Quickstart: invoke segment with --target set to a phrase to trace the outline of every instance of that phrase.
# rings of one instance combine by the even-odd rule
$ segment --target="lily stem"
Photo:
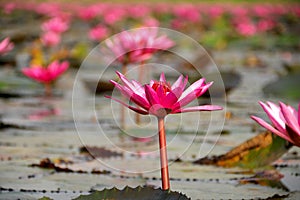
[[[52,96],[52,88],[51,83],[45,83],[44,86],[45,96],[48,97]]]
[[[158,117],[158,122],[159,138],[160,156],[161,171],[162,185],[162,189],[165,190],[169,190],[170,188],[169,174],[168,167],[167,151],[166,142],[166,137],[164,123],[164,118],[160,117]]]

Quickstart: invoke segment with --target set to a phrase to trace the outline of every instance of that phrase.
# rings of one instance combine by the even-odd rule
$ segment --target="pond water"
[[[100,190],[106,188],[116,187],[121,189],[127,185],[134,187],[142,185],[160,186],[159,156],[156,151],[158,147],[158,143],[156,135],[156,120],[150,117],[142,117],[140,126],[133,125],[135,115],[131,112],[127,113],[126,134],[120,133],[118,121],[119,105],[112,103],[101,94],[95,96],[89,89],[85,83],[87,79],[91,81],[98,80],[91,69],[85,71],[85,79],[79,79],[78,93],[81,97],[76,99],[76,127],[72,110],[72,91],[76,70],[71,69],[58,82],[52,98],[43,98],[43,88],[38,85],[27,80],[10,67],[2,67],[0,72],[1,82],[6,86],[1,88],[0,106],[1,110],[0,119],[0,155],[1,199],[34,199],[46,196],[56,199],[70,199],[95,189]],[[245,57],[241,52],[233,51],[215,52],[213,55],[221,71],[234,72],[240,75],[240,81],[227,95],[227,102],[226,112],[231,115],[225,121],[222,134],[219,126],[211,126],[207,135],[206,131],[211,119],[211,113],[192,113],[170,116],[166,120],[168,147],[168,156],[170,164],[171,189],[185,194],[192,199],[269,199],[279,197],[286,199],[300,199],[300,152],[299,148],[294,147],[274,164],[275,168],[283,177],[280,181],[276,181],[276,188],[257,181],[242,181],[253,178],[254,172],[250,173],[248,169],[237,168],[226,168],[193,164],[192,161],[204,156],[221,155],[264,130],[248,117],[253,114],[259,116],[265,115],[257,102],[261,100],[286,101],[294,106],[298,103],[287,98],[271,97],[265,97],[262,92],[262,88],[267,84],[277,79],[278,75],[284,70],[281,64],[281,58],[279,53],[255,52],[264,63],[266,67],[248,67],[243,64]],[[44,169],[31,166],[46,158],[50,159],[58,168]],[[80,151],[84,145],[94,148],[94,158]],[[222,120],[224,112],[213,116],[213,123],[217,124]],[[59,172],[59,168],[69,168],[69,172]],[[293,58],[300,58],[299,54],[293,54]],[[173,162],[180,156],[180,162]],[[136,138],[141,136],[149,138],[145,139]]]

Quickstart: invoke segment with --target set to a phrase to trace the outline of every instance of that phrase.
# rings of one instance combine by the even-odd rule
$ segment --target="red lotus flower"
[[[36,81],[47,84],[48,83],[50,83],[57,79],[58,77],[68,69],[69,65],[70,64],[66,61],[60,63],[57,61],[55,61],[51,63],[46,67],[40,66],[35,65],[27,68],[23,68],[22,70],[23,74],[24,74],[30,78],[34,79]]]
[[[6,38],[2,41],[0,43],[0,54],[4,54],[12,50],[14,46],[14,44],[10,42],[10,38],[6,37],[8,38]]]
[[[119,62],[125,65],[129,63],[138,63],[150,59],[153,54],[159,50],[165,50],[173,46],[174,42],[169,39],[166,35],[158,36],[158,28],[142,28],[131,32],[124,31],[119,34],[111,40],[106,40],[106,44],[108,47],[116,57]]]
[[[124,102],[109,96],[105,96],[114,100],[134,111],[140,114],[145,114],[143,115],[151,114],[156,116],[158,120],[160,154],[162,185],[162,189],[166,190],[170,189],[168,166],[166,143],[166,138],[164,124],[164,119],[167,114],[172,114],[197,111],[206,111],[221,110],[223,107],[212,105],[208,105],[182,108],[198,97],[205,93],[212,84],[212,82],[206,84],[204,78],[197,81],[184,91],[188,79],[180,76],[172,86],[167,82],[163,73],[161,74],[159,82],[153,80],[147,85],[143,86],[138,82],[134,80],[130,81],[121,73],[117,72],[123,84],[122,85],[112,80],[111,81],[122,94],[131,101],[140,107],[140,108],[128,105]]]
[[[126,103],[111,97],[109,97],[136,112],[145,115],[149,114],[154,115],[158,117],[164,117],[168,114],[172,114],[188,112],[201,111],[208,111],[219,110],[223,108],[219,106],[210,105],[196,106],[194,107],[182,108],[198,97],[205,93],[212,84],[212,82],[206,84],[204,78],[197,81],[184,91],[185,87],[187,83],[187,78],[184,79],[181,75],[177,80],[172,86],[167,82],[163,73],[161,74],[160,81],[156,81],[152,80],[148,85],[143,86],[135,80],[130,81],[121,73],[117,72],[124,85],[122,85],[112,80],[111,81],[120,92],[127,98],[141,108],[131,106],[126,104]]]
[[[273,126],[269,124],[260,118],[259,118],[255,116],[251,116],[251,118],[265,128],[269,130],[275,134],[290,142],[299,147],[300,147],[300,102],[298,106],[298,111],[292,107],[281,102],[280,101],[279,106],[271,102],[267,102],[267,104],[263,103],[264,102],[259,102],[271,121],[273,125]]]

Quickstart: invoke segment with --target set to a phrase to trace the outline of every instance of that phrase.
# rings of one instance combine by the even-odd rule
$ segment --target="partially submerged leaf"
[[[280,97],[280,98],[285,97],[286,99],[290,99],[297,100],[300,98],[300,92],[299,88],[300,82],[300,73],[298,72],[294,74],[289,74],[283,77],[281,77],[277,80],[266,85],[263,89],[264,94],[267,96],[271,96]]]
[[[54,200],[50,198],[45,196],[41,198],[38,199],[41,200]]]
[[[132,188],[127,186],[122,190],[120,190],[114,187],[115,188],[109,189],[105,189],[101,191],[96,191],[88,195],[82,195],[74,199],[75,200],[85,200],[104,199],[125,200],[178,200],[188,200],[191,199],[186,196],[186,195],[176,192],[170,191],[166,191],[159,189],[155,189],[152,187],[143,187],[139,186],[135,188]]]
[[[275,135],[270,132],[264,132],[250,139],[236,147],[227,153],[219,156],[201,158],[201,159],[194,161],[195,164],[203,164],[220,166],[225,167],[236,167],[236,166],[240,167],[254,169],[252,168],[263,167],[270,164],[280,158],[283,154],[287,152],[291,146],[287,141]]]
[[[283,175],[281,174],[276,170],[264,170],[266,171],[262,171],[258,172],[253,176],[240,179],[239,182],[241,184],[249,184],[249,183],[262,185],[263,186],[267,186],[279,188],[282,188],[286,190],[288,189],[280,182],[281,178],[283,178]]]
[[[94,158],[105,158],[118,157],[122,157],[123,155],[124,154],[113,151],[107,149],[103,147],[96,147],[86,146],[82,146],[84,147],[80,147],[80,153],[87,154],[88,154]]]
[[[39,164],[32,164],[29,166],[34,167],[38,167],[46,169],[53,169],[57,172],[72,173],[78,173],[82,174],[83,173],[88,174],[86,173],[97,174],[110,174],[110,171],[104,170],[100,171],[100,170],[93,169],[92,171],[81,170],[74,170],[70,168],[66,167],[61,167],[58,165],[57,165],[48,158],[44,158],[46,159],[42,159]]]

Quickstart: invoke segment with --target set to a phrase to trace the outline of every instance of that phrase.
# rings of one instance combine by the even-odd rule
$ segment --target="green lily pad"
[[[88,195],[81,195],[73,200],[85,200],[104,199],[125,200],[178,200],[186,200],[191,199],[186,196],[186,195],[176,192],[170,191],[166,191],[159,189],[155,189],[151,187],[147,186],[143,187],[139,186],[135,188],[132,188],[127,186],[122,190],[120,190],[114,187],[115,188],[109,189],[105,189],[101,191],[96,191]]]
[[[284,98],[288,99],[297,100],[300,98],[300,92],[299,88],[300,82],[300,73],[297,73],[293,74],[289,74],[286,76],[280,78],[274,82],[272,82],[266,85],[263,89],[264,94],[267,96],[274,96],[280,98]]]

